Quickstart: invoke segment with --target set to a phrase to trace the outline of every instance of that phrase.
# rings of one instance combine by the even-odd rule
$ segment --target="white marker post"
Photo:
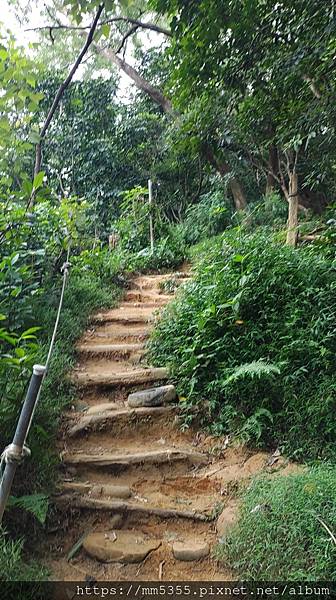
[[[149,205],[149,220],[150,236],[150,240],[151,254],[155,253],[154,252],[154,240],[153,219],[152,209],[153,203],[152,186],[152,182],[150,178],[148,181]]]

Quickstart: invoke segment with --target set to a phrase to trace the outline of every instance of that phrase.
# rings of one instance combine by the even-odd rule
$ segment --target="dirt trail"
[[[73,581],[88,578],[96,580],[228,580],[235,576],[213,557],[213,549],[235,519],[237,503],[235,497],[237,482],[247,479],[259,471],[273,469],[267,465],[268,455],[264,453],[252,453],[244,449],[226,448],[225,442],[190,430],[184,433],[180,432],[178,401],[160,406],[130,407],[127,400],[130,393],[167,384],[169,375],[164,366],[155,369],[145,364],[143,357],[145,343],[160,309],[172,298],[159,290],[163,281],[172,279],[181,284],[188,280],[188,272],[171,274],[134,277],[120,307],[94,316],[90,327],[78,345],[78,365],[72,376],[79,386],[79,397],[72,411],[65,415],[65,424],[60,445],[62,460],[59,491],[55,499],[56,510],[53,526],[49,531],[44,553],[54,579]],[[67,555],[82,535],[86,536],[82,547],[69,562]]]

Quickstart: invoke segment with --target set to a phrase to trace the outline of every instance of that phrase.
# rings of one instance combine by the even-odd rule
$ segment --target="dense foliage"
[[[186,411],[192,414],[197,410],[217,433],[235,433],[245,441],[268,446],[279,446],[297,457],[334,457],[335,421],[333,416],[335,401],[334,357],[336,348],[334,331],[336,275],[335,266],[332,259],[309,248],[293,250],[272,241],[270,234],[260,231],[252,235],[245,235],[239,228],[207,244],[203,258],[196,267],[194,280],[168,308],[153,337],[150,350],[153,359],[158,364],[164,360],[170,365],[182,395],[186,397]]]
[[[332,530],[336,519],[336,487],[335,472],[332,467],[325,466],[311,469],[305,472],[284,476],[278,475],[271,480],[266,477],[253,481],[244,495],[242,507],[238,523],[222,542],[219,552],[220,556],[229,561],[233,568],[237,570],[243,579],[249,581],[334,581],[336,574],[336,547],[327,529]]]

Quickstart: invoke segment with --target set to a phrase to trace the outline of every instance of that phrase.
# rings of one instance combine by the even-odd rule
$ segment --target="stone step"
[[[82,480],[67,479],[60,483],[58,487],[63,495],[55,499],[62,507],[74,506],[87,509],[108,511],[115,510],[132,515],[136,513],[138,518],[152,515],[161,518],[176,518],[193,519],[201,521],[213,520],[217,514],[216,507],[221,500],[220,489],[220,482],[213,483],[198,477],[193,474],[176,477],[168,477],[159,472],[155,477],[138,470],[133,472],[127,471],[113,475],[106,472],[85,472]],[[127,500],[127,504],[114,503],[116,499]]]
[[[92,406],[87,407],[84,414],[86,416],[92,415],[96,415],[108,412],[115,411],[125,408],[126,407],[122,404],[114,402],[103,402],[101,403],[92,405]]]
[[[114,371],[109,373],[107,369],[103,372],[89,372],[91,371],[76,372],[73,374],[72,379],[75,383],[81,387],[85,386],[86,387],[126,387],[151,382],[167,380],[169,377],[169,372],[167,368],[158,367],[160,368],[154,368],[127,370]]]
[[[98,498],[108,500],[111,498],[126,499],[130,498],[132,494],[130,487],[126,485],[104,484],[96,484],[77,482],[71,482],[63,481],[59,486],[60,490],[64,492],[79,492],[87,494],[91,498]]]
[[[123,454],[113,453],[96,454],[72,453],[74,454],[67,453],[63,454],[62,460],[65,465],[85,466],[103,468],[123,467],[128,468],[145,464],[169,464],[183,461],[191,464],[198,465],[207,464],[209,458],[205,454],[198,452],[175,448],[169,448],[162,450],[151,450],[140,452],[136,452],[128,453],[124,451]]]
[[[161,282],[172,280],[175,281],[177,280],[186,281],[190,280],[191,278],[190,274],[186,272],[178,272],[174,273],[170,273],[162,274],[159,276],[141,276],[133,280],[133,287],[141,291],[144,290],[155,290],[159,291]]]
[[[144,350],[145,345],[142,343],[135,343],[113,344],[84,343],[77,346],[76,349],[77,353],[84,355],[91,356],[113,356],[116,358],[126,359],[130,357],[133,353],[139,353]]]
[[[88,431],[103,430],[116,424],[124,423],[134,425],[134,423],[143,419],[162,417],[173,413],[177,409],[173,406],[169,407],[142,407],[133,409],[129,408],[118,408],[114,404],[110,409],[108,404],[103,403],[101,410],[99,405],[91,408],[74,426],[69,429],[68,433],[69,437],[74,437]]]
[[[150,323],[154,321],[157,311],[152,308],[136,308],[132,307],[127,304],[124,304],[115,309],[94,315],[90,321],[94,323],[106,323],[115,322],[127,324],[130,323]]]
[[[84,540],[83,547],[86,552],[90,557],[102,562],[109,563],[117,562],[120,563],[137,563],[141,562],[152,552],[158,549],[161,544],[161,540],[157,540],[151,539],[141,533],[137,533],[132,531],[118,530],[113,531],[94,533],[89,534]]]
[[[122,306],[125,310],[127,307],[132,308],[137,308],[138,310],[147,309],[160,309],[165,306],[169,302],[167,301],[162,299],[158,300],[149,300],[149,299],[145,301],[134,301],[127,299],[125,303],[124,302]]]
[[[135,501],[128,501],[120,499],[112,499],[97,497],[90,495],[76,492],[62,495],[55,498],[55,504],[60,508],[64,507],[68,510],[68,507],[92,510],[110,511],[116,513],[128,514],[132,513],[141,516],[155,516],[164,519],[183,519],[203,522],[207,522],[214,519],[214,511],[207,513],[198,512],[194,510],[178,509],[168,507],[152,505]]]
[[[124,297],[125,302],[133,303],[134,302],[142,304],[150,302],[160,306],[161,302],[164,305],[172,300],[172,296],[171,295],[155,293],[149,294],[144,294],[139,290],[136,289],[132,290],[128,290]]]
[[[92,344],[93,343],[102,343],[102,340],[109,340],[109,343],[141,343],[149,337],[151,329],[150,325],[139,324],[119,323],[113,322],[115,323],[107,323],[87,332],[84,339],[84,343]]]

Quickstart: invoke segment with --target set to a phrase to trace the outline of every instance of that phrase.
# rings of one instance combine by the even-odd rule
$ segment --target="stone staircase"
[[[228,580],[233,575],[212,556],[218,540],[216,521],[224,505],[228,505],[228,516],[232,523],[233,512],[228,491],[223,490],[223,479],[217,477],[213,465],[213,440],[203,439],[190,430],[183,433],[179,426],[178,399],[173,385],[167,385],[169,374],[165,367],[153,368],[144,362],[145,343],[161,308],[173,297],[160,292],[160,283],[173,277],[182,284],[188,280],[188,273],[144,276],[134,278],[119,307],[94,316],[88,330],[78,345],[78,365],[71,377],[78,387],[78,402],[66,416],[61,451],[61,475],[55,500],[59,524],[48,536],[48,566],[52,571],[54,579],[73,580],[88,578],[95,580]],[[248,460],[246,453],[237,458],[234,453],[225,458],[224,468],[233,475],[236,462]]]

